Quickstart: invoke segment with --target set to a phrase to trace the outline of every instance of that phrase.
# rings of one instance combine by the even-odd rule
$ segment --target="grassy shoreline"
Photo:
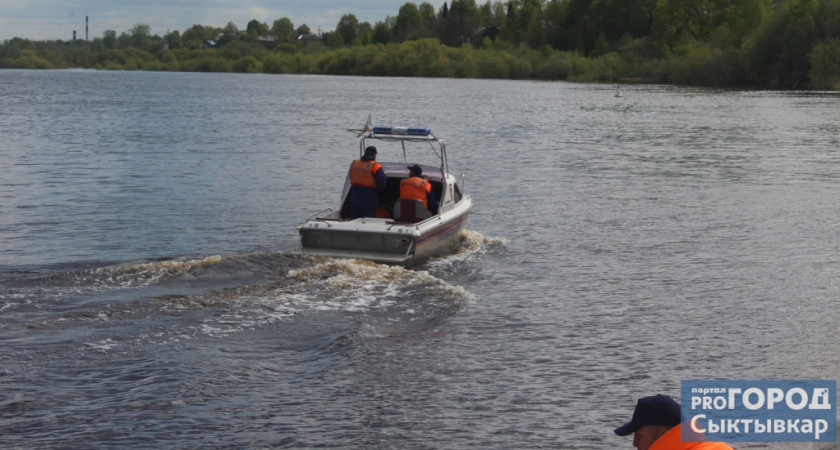
[[[15,52],[0,53],[0,68],[41,69],[80,68],[102,70],[134,70],[157,71],[263,73],[462,78],[562,80],[592,82],[648,82],[719,87],[742,87],[747,85],[743,71],[738,65],[737,56],[712,51],[702,59],[696,56],[651,55],[649,45],[637,42],[629,49],[593,57],[545,48],[537,50],[522,48],[474,48],[468,45],[456,48],[442,45],[435,39],[423,39],[395,44],[373,44],[365,46],[336,49],[315,45],[304,48],[287,43],[270,51],[257,44],[237,43],[214,49],[161,49],[153,53],[134,48],[110,49],[95,51],[88,45],[70,44],[57,42],[29,43]]]

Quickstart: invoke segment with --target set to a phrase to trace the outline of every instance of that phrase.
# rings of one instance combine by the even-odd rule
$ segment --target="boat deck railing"
[[[335,219],[327,217],[322,217],[326,214],[327,215],[334,213],[332,208],[327,208],[307,217],[306,221],[311,221],[315,220],[324,222],[327,226],[331,226],[328,221],[335,221],[341,219]]]

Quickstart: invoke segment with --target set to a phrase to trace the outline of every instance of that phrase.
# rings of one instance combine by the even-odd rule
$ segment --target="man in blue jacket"
[[[365,217],[375,217],[378,204],[378,192],[384,191],[386,184],[386,176],[381,164],[376,162],[377,149],[373,146],[368,146],[361,159],[352,161],[349,171],[351,186],[349,193],[350,197],[350,220]]]

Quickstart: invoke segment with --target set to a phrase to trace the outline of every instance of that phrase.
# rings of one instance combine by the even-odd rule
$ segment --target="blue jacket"
[[[433,214],[438,214],[439,205],[436,197],[433,190],[427,191],[427,199],[428,211]]]

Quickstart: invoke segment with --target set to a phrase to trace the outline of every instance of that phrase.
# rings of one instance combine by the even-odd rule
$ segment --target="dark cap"
[[[368,146],[365,150],[365,155],[368,155],[377,154],[377,150],[375,146]]]
[[[422,174],[422,169],[419,165],[415,164],[416,165],[408,166],[407,169],[411,172],[412,172],[417,176],[421,176]]]
[[[681,413],[680,406],[676,401],[669,397],[664,395],[656,395],[638,399],[631,421],[622,426],[615,429],[615,433],[620,436],[626,436],[635,432],[644,426],[649,425],[659,425],[671,427],[678,426],[681,422]]]

